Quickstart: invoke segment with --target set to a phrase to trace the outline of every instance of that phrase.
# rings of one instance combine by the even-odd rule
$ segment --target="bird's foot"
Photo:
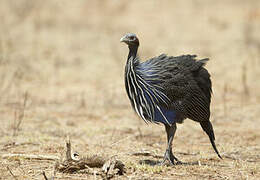
[[[172,151],[167,149],[164,155],[164,158],[162,162],[161,162],[157,164],[161,166],[164,165],[168,165],[166,164],[173,165],[182,164],[182,162],[177,159],[173,154]]]

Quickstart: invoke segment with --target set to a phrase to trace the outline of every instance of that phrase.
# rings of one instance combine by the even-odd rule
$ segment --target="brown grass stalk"
[[[17,136],[17,134],[19,130],[21,125],[24,118],[25,111],[26,105],[28,98],[28,94],[29,93],[25,92],[22,106],[20,107],[19,108],[19,109],[14,111],[14,115],[13,130],[13,136]]]

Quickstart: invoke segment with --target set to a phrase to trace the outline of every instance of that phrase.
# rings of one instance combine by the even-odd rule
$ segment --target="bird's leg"
[[[172,143],[177,127],[175,122],[174,124],[171,125],[173,126],[165,125],[165,129],[167,134],[167,147],[166,152],[165,152],[163,161],[159,164],[161,165],[164,165],[166,161],[170,161],[168,162],[172,165],[180,163],[180,161],[173,155],[172,150]]]

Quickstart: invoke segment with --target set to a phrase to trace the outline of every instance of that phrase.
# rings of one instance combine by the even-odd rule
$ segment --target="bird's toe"
[[[168,149],[165,153],[164,158],[162,162],[161,162],[157,164],[161,166],[164,165],[169,165],[171,166],[181,164],[183,163],[175,157],[171,152],[172,151],[168,151]]]

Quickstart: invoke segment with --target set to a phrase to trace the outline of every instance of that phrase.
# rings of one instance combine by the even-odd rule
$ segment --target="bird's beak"
[[[120,40],[120,42],[126,42],[127,38],[126,40],[126,36],[123,36]]]

